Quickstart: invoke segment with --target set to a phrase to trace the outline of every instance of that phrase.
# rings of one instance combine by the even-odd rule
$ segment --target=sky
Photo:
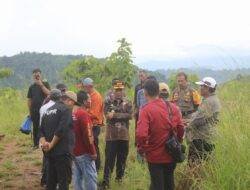
[[[151,59],[163,59],[168,58],[183,57],[201,53],[202,51],[200,47],[213,47],[214,50],[222,49],[226,51],[234,49],[238,51],[245,51],[250,50],[250,0],[154,0],[73,0],[0,0],[0,56],[6,55],[8,56],[16,54],[22,51],[50,52],[54,54],[82,54],[93,55],[97,57],[105,57],[110,55],[117,47],[117,39],[124,37],[132,44],[132,48],[135,60],[139,62]],[[209,52],[205,50],[205,54]]]

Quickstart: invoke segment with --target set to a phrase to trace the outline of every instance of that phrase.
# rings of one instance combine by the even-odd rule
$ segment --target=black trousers
[[[71,183],[72,171],[72,159],[70,155],[59,155],[61,156],[49,157],[48,158],[48,174],[46,188],[48,190],[56,190],[58,184],[59,190],[68,190],[69,188],[69,184]]]
[[[176,163],[167,163],[169,164],[163,163],[165,164],[148,163],[148,168],[150,173],[151,181],[150,190],[174,190],[174,171],[176,167]]]
[[[208,143],[204,140],[200,139],[194,139],[189,146],[189,148],[188,159],[189,163],[198,163],[202,161],[203,160],[207,160],[208,156],[211,154],[215,147],[215,145],[213,144]]]
[[[43,156],[42,171],[41,185],[42,184],[46,184],[48,179],[48,159],[44,154]]]
[[[34,146],[38,146],[39,144],[39,128],[40,116],[39,111],[38,113],[34,113],[31,115],[31,119],[33,123],[33,142]]]
[[[93,129],[94,143],[97,155],[97,159],[95,160],[96,170],[98,172],[100,168],[101,164],[101,161],[99,147],[99,140],[100,130],[101,132],[100,126],[93,126],[93,127],[92,131]]]
[[[104,178],[104,182],[107,184],[108,184],[116,162],[116,178],[117,180],[122,179],[122,178],[124,175],[128,153],[129,147],[129,142],[124,140],[117,140],[115,141],[106,141],[105,156]]]

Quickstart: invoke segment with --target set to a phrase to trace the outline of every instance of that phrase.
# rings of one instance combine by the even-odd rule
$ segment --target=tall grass
[[[189,189],[212,190],[245,190],[250,189],[250,150],[249,146],[250,140],[250,116],[250,79],[242,79],[244,80],[230,82],[222,86],[218,90],[220,99],[222,103],[222,110],[220,118],[220,122],[218,126],[218,137],[215,143],[216,147],[213,158],[211,161],[203,163],[199,168],[190,169],[185,162],[178,165],[175,173],[176,177],[176,189],[188,190]],[[1,90],[0,93],[0,133],[5,133],[9,139],[13,138],[21,140],[29,141],[29,137],[25,136],[18,132],[19,127],[27,112],[25,98],[20,92],[9,90],[5,91]],[[148,189],[150,181],[148,172],[147,165],[138,163],[136,159],[136,151],[134,145],[134,122],[131,120],[130,133],[130,149],[124,181],[122,185],[116,184],[112,179],[111,189],[118,190],[143,190]],[[104,139],[104,129],[101,135],[100,142],[102,161],[104,161],[105,140]],[[103,172],[102,170],[99,174],[99,180],[102,180]],[[104,165],[102,162],[102,168]]]

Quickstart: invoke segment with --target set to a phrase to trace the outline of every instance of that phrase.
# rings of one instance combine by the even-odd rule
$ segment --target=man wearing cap
[[[159,85],[159,98],[161,98],[165,100],[166,102],[168,99],[170,94],[170,90],[167,84],[163,82],[160,82]]]
[[[60,90],[63,95],[67,90],[67,86],[65,84],[61,83],[60,83],[56,85],[56,89]],[[42,107],[50,101],[50,96],[47,96],[43,102],[42,106],[43,105]],[[41,118],[41,111],[40,113],[40,120]]]
[[[50,95],[45,99],[48,99],[48,102],[41,107],[40,110],[40,125],[41,127],[41,123],[43,116],[47,110],[51,107],[58,101],[59,101],[62,95],[61,91],[58,89],[53,89],[50,91]],[[44,155],[43,159],[42,174],[41,182],[41,186],[42,186],[46,185],[47,171],[48,170],[46,157]]]
[[[198,163],[202,160],[206,160],[209,154],[213,151],[215,147],[213,143],[214,138],[216,134],[216,125],[218,122],[218,116],[221,108],[219,100],[215,93],[217,85],[215,79],[210,77],[206,77],[201,81],[195,83],[200,85],[200,93],[203,98],[202,102],[197,111],[193,113],[189,124],[186,130],[186,134],[189,147],[189,153],[188,158],[190,164],[198,162]]]
[[[95,147],[97,152],[97,158],[95,162],[97,172],[99,171],[101,162],[99,147],[99,136],[101,128],[100,128],[103,124],[104,115],[103,110],[103,100],[101,94],[94,88],[94,84],[92,79],[90,78],[86,78],[81,81],[82,82],[82,86],[84,90],[85,91],[90,95],[91,103],[91,105],[89,109],[88,110],[88,114],[89,112],[93,125],[93,130]]]
[[[57,99],[54,105],[49,108],[44,114],[42,120],[40,128],[40,145],[43,150],[48,161],[48,175],[46,185],[46,189],[51,190],[55,190],[58,184],[59,189],[69,189],[69,185],[71,181],[72,172],[71,169],[71,157],[73,146],[73,140],[74,142],[73,134],[72,119],[71,110],[76,101],[76,95],[72,92],[66,92],[65,95],[64,103]]]
[[[132,104],[125,96],[124,91],[124,83],[121,81],[116,81],[113,86],[114,94],[114,98],[110,98],[106,97],[105,100],[104,110],[107,122],[106,135],[105,161],[104,174],[104,179],[102,184],[102,188],[105,189],[109,186],[109,181],[116,161],[116,178],[117,182],[121,182],[122,178],[123,178],[125,169],[126,161],[128,153],[129,145],[129,120],[132,119]]]
[[[30,86],[27,95],[28,100],[27,102],[30,116],[32,120],[33,124],[33,144],[34,148],[38,148],[39,142],[39,135],[38,137],[39,130],[40,116],[39,111],[46,97],[49,95],[50,91],[50,87],[48,82],[44,80],[42,80],[41,70],[39,69],[34,69],[33,72],[33,79],[34,83]]]
[[[179,107],[182,113],[183,118],[186,119],[190,119],[192,113],[196,111],[198,107],[201,102],[201,99],[199,93],[189,85],[188,80],[188,76],[183,72],[181,72],[177,74],[177,81],[178,87],[175,89],[174,89],[171,100]]]

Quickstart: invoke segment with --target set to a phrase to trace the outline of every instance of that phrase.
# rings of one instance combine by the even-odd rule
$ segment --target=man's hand
[[[41,79],[39,78],[40,79],[36,79],[35,82],[37,85],[42,86],[43,86],[43,83]]]
[[[53,148],[52,144],[48,142],[45,142],[42,146],[43,151],[48,152]]]
[[[108,112],[107,114],[107,118],[110,119],[112,119],[114,116],[114,112]]]
[[[182,119],[182,121],[185,127],[187,127],[189,125],[190,121],[190,119]]]

